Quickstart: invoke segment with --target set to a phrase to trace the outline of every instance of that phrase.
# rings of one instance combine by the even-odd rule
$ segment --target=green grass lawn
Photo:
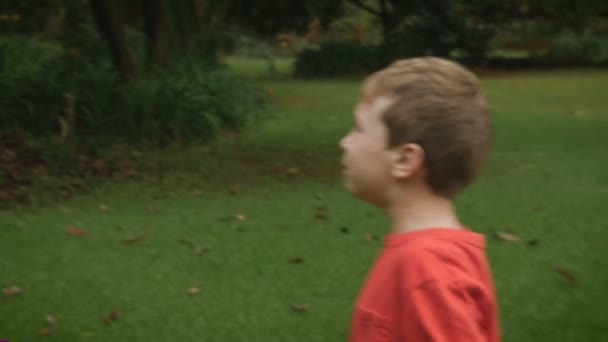
[[[22,293],[12,298],[0,298],[0,338],[14,341],[265,341],[346,341],[351,307],[367,271],[382,243],[369,235],[380,237],[387,232],[387,222],[380,212],[353,199],[342,188],[338,174],[338,139],[348,130],[359,85],[354,80],[307,81],[267,81],[264,86],[274,89],[274,100],[267,120],[238,138],[228,137],[210,146],[163,152],[167,169],[161,182],[155,177],[123,184],[107,185],[75,199],[0,214],[0,287],[20,286]],[[484,80],[495,111],[496,145],[486,172],[481,180],[457,201],[465,223],[488,236],[489,255],[497,283],[505,341],[607,341],[606,310],[608,303],[608,210],[608,71],[521,74]],[[494,231],[510,232],[523,239],[519,242],[503,242],[492,237]],[[57,321],[50,336],[39,336],[47,315],[53,315]],[[115,309],[121,316],[110,325],[101,319]],[[66,227],[78,227],[87,233],[80,237],[65,233]],[[574,283],[557,273],[561,269],[571,273]],[[130,237],[146,237],[142,242],[124,243]],[[306,306],[305,313],[292,310],[293,305]],[[194,296],[187,291],[194,286],[202,290]]]
[[[266,58],[251,58],[235,56],[229,56],[224,59],[224,63],[233,69],[237,69],[240,74],[254,78],[269,78],[286,77],[291,75],[295,61],[293,58],[283,57],[277,57],[270,60]]]

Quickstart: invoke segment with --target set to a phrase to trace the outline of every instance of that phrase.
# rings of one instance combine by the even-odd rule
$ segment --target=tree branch
[[[347,1],[354,5],[377,16],[381,16],[383,14],[382,13],[369,6],[365,4],[360,0],[349,0]]]
[[[386,0],[380,0],[381,14],[383,16],[385,16],[388,12],[387,7]]]

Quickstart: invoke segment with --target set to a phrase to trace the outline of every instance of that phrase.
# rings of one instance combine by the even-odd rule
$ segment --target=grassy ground
[[[338,175],[338,140],[350,125],[350,117],[358,86],[355,81],[282,81],[266,81],[264,86],[273,89],[275,101],[267,121],[238,138],[227,138],[211,146],[166,152],[163,158],[168,166],[164,177],[104,187],[75,200],[0,214],[0,287],[20,286],[22,293],[12,298],[0,298],[0,339],[15,341],[259,341],[344,341],[347,335],[351,305],[381,242],[369,238],[371,234],[380,237],[386,232],[386,222],[381,213],[351,198],[341,187]],[[497,138],[494,153],[483,179],[457,201],[465,223],[488,235],[489,251],[500,298],[505,341],[605,341],[608,274],[608,212],[608,155],[606,141],[608,126],[608,72],[567,72],[509,76],[484,80],[495,111]],[[492,238],[493,231],[508,231],[523,239],[513,244]],[[38,336],[48,314],[58,320],[50,337]],[[101,318],[116,309],[121,315],[110,325]],[[63,230],[75,226],[86,232],[86,236],[72,236]],[[146,237],[143,241],[124,243],[129,237]],[[194,296],[187,291],[194,286],[202,291]],[[293,306],[305,306],[308,310],[293,310]],[[526,241],[536,239],[534,247]]]
[[[255,78],[274,78],[287,76],[291,73],[295,61],[293,58],[283,57],[278,57],[271,59],[273,60],[262,58],[251,58],[235,56],[230,56],[223,59],[226,64],[234,69],[238,69],[240,74]]]

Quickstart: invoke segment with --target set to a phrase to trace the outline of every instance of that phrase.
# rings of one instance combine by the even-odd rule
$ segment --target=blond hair
[[[427,168],[427,182],[436,193],[446,196],[453,196],[472,182],[476,177],[485,159],[492,141],[492,127],[489,106],[478,79],[474,74],[458,64],[447,60],[431,57],[400,60],[368,77],[363,85],[363,99],[369,101],[382,95],[393,99],[393,104],[381,115],[388,130],[388,147],[394,147],[402,144],[413,143],[420,145],[425,153],[425,164]]]

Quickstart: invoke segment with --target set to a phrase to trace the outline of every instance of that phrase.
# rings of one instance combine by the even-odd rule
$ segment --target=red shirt
[[[351,342],[496,342],[501,341],[496,296],[490,268],[486,257],[484,236],[467,230],[434,228],[405,233],[387,235],[385,245],[369,275],[355,307],[350,338]]]

